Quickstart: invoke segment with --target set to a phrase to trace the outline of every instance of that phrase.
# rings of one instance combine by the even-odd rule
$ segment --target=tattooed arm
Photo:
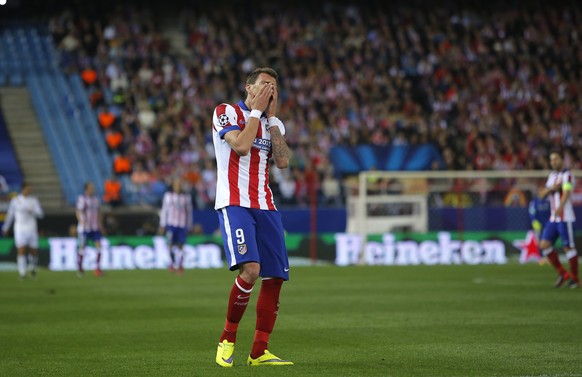
[[[288,167],[289,163],[290,155],[290,151],[288,146],[285,141],[285,140],[278,127],[271,127],[270,130],[272,146],[272,151],[275,164],[279,169],[283,169]]]

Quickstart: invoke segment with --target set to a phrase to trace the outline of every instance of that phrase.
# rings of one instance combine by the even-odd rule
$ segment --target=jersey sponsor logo
[[[253,147],[258,149],[266,151],[270,151],[271,147],[271,140],[267,139],[257,138],[256,137],[253,143]]]
[[[243,245],[238,245],[238,253],[242,255],[246,254],[247,250],[247,245],[245,244],[241,244]]]

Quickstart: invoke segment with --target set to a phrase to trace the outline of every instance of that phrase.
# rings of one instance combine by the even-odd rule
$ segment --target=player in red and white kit
[[[569,169],[564,168],[563,155],[559,151],[555,151],[550,154],[550,164],[553,170],[549,176],[544,189],[540,192],[540,196],[544,198],[548,196],[551,206],[551,213],[549,222],[545,226],[541,238],[540,248],[543,254],[559,273],[555,286],[558,287],[562,286],[565,281],[569,279],[568,287],[573,288],[578,288],[580,284],[578,273],[578,256],[574,241],[574,228],[575,216],[571,198],[572,191],[574,186],[574,179]],[[565,252],[570,268],[570,273],[563,268],[558,255],[554,247],[557,237],[561,239],[564,252]]]
[[[180,179],[177,179],[172,182],[172,191],[166,192],[163,197],[162,206],[160,213],[160,233],[165,233],[167,239],[168,249],[171,258],[170,271],[174,272],[176,268],[179,275],[183,273],[183,247],[185,243],[188,232],[192,225],[193,209],[191,195],[182,192]]]
[[[231,368],[238,326],[247,306],[256,280],[261,276],[262,282],[256,309],[256,328],[253,346],[246,362],[250,365],[293,365],[290,361],[283,360],[268,351],[268,343],[279,309],[279,295],[283,282],[289,278],[289,267],[281,217],[275,206],[269,183],[269,161],[272,157],[277,168],[287,168],[289,161],[289,149],[283,137],[285,133],[284,125],[276,116],[278,98],[277,73],[271,68],[258,68],[247,76],[245,88],[247,95],[245,100],[232,105],[224,103],[216,107],[213,116],[213,138],[217,163],[217,190],[215,208],[218,213],[229,269],[240,271],[230,292],[224,329],[220,337],[216,355],[216,364]]]
[[[21,193],[15,197],[10,202],[6,218],[2,229],[4,234],[8,234],[8,231],[14,220],[14,235],[15,245],[17,249],[17,265],[19,274],[21,279],[25,279],[27,272],[27,251],[29,252],[28,257],[28,266],[31,276],[36,276],[36,267],[38,263],[38,239],[37,220],[43,216],[43,212],[40,206],[38,199],[30,195],[30,185],[23,182]]]
[[[101,277],[102,273],[100,266],[101,256],[101,242],[103,226],[102,225],[102,215],[100,209],[100,202],[95,193],[94,183],[89,182],[84,185],[84,193],[78,197],[76,205],[76,215],[78,223],[77,227],[78,243],[77,255],[78,273],[80,277],[84,275],[84,270],[82,265],[87,241],[91,240],[94,244],[97,251],[96,268],[94,274]]]

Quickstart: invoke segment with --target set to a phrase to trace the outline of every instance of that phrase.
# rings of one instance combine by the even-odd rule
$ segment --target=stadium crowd
[[[154,12],[129,5],[87,14],[82,11],[68,11],[51,18],[50,29],[62,53],[62,63],[68,70],[81,72],[115,162],[115,173],[131,177],[129,183],[139,203],[158,203],[171,177],[180,176],[192,187],[196,208],[213,206],[216,177],[210,124],[214,107],[221,102],[235,102],[243,97],[245,75],[257,66],[273,66],[280,74],[280,116],[288,130],[287,141],[293,151],[291,169],[280,171],[273,167],[271,184],[282,205],[306,204],[309,200],[308,182],[318,182],[320,203],[341,204],[344,188],[329,159],[329,149],[335,145],[353,146],[365,143],[382,146],[436,144],[443,158],[435,163],[433,169],[465,170],[548,169],[547,154],[556,146],[566,149],[566,163],[573,168],[582,168],[582,11],[579,5],[556,7],[536,1],[518,6],[494,1],[490,3],[470,2],[460,9],[445,1],[441,7],[425,1],[413,6],[380,2],[352,4],[338,3],[291,5],[259,3],[250,10],[239,3],[226,7],[189,6],[175,17],[186,39],[188,55],[174,53],[172,41],[163,38]]]

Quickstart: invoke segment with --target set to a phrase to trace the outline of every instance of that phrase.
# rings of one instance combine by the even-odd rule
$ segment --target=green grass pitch
[[[18,280],[16,272],[0,272],[0,376],[430,376],[582,376],[582,290],[552,288],[554,274],[549,266],[511,264],[506,265],[373,267],[296,267],[292,269],[291,281],[283,286],[280,314],[269,346],[272,352],[295,362],[293,367],[247,367],[245,363],[252,341],[258,285],[239,329],[234,368],[222,369],[214,364],[217,341],[223,326],[227,296],[236,274],[224,270],[188,270],[181,278],[166,271],[111,271],[100,279],[89,274],[80,280],[74,273],[41,270],[37,279]]]

